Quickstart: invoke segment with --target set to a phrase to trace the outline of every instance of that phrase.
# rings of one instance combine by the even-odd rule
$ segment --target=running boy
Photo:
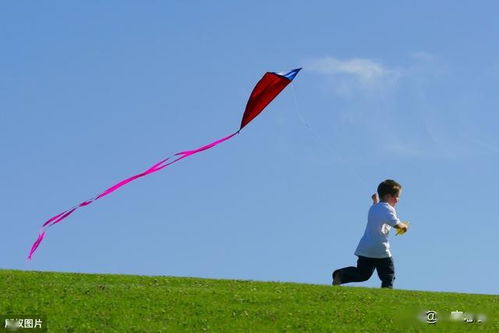
[[[375,269],[382,283],[381,288],[393,288],[393,282],[395,278],[394,265],[388,240],[388,235],[391,227],[398,229],[402,233],[407,231],[408,227],[408,223],[401,222],[398,218],[394,207],[398,202],[401,194],[402,186],[394,180],[388,179],[379,184],[377,190],[377,194],[372,195],[373,204],[369,210],[368,216],[368,220],[364,234],[360,241],[354,255],[358,256],[357,267],[352,266],[339,269],[333,272],[333,285],[338,285],[351,282],[360,282],[368,280],[372,275]],[[382,200],[379,203],[378,196]]]

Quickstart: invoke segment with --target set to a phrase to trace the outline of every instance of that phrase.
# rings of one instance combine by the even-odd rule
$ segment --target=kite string
[[[295,111],[297,115],[299,120],[308,130],[308,131],[317,142],[322,145],[326,147],[332,155],[336,155],[339,153],[331,145],[328,140],[323,138],[321,134],[312,127],[305,119],[305,118],[300,111],[300,108],[297,97],[297,94],[295,90],[294,85],[290,85],[292,86],[292,92],[293,98],[295,105]],[[361,180],[364,184],[371,186],[372,182],[367,180],[362,174],[356,164],[357,163],[351,163],[354,165],[350,165],[350,169],[355,173],[357,178]]]
[[[101,198],[110,194],[125,185],[137,179],[159,171],[168,166],[176,162],[200,152],[207,150],[221,143],[230,139],[241,131],[238,131],[223,138],[201,147],[193,150],[183,151],[166,158],[155,164],[143,172],[130,177],[123,180],[110,187],[101,193],[70,208],[52,217],[44,223],[41,228],[37,239],[33,244],[28,256],[28,260],[31,260],[33,255],[46,235],[46,230],[50,227],[60,222],[69,216],[80,207],[84,207]],[[170,162],[165,164],[170,159],[176,156],[181,156]]]

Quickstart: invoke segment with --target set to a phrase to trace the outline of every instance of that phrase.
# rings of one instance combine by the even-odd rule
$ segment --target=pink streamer
[[[28,259],[31,260],[33,254],[36,250],[43,239],[45,235],[45,231],[41,231],[37,239],[32,246],[32,247],[29,254]]]
[[[60,222],[66,218],[74,212],[78,207],[73,207],[75,208],[72,208],[66,212],[64,214],[54,221],[49,225],[47,226],[49,227],[56,224]]]
[[[199,148],[192,150],[185,151],[177,153],[172,156],[181,156],[171,162],[164,164],[171,158],[169,157],[162,160],[143,172],[125,179],[110,187],[95,197],[82,202],[75,206],[52,217],[43,224],[37,240],[33,244],[28,256],[28,260],[30,260],[44,238],[46,233],[46,229],[60,222],[69,216],[80,207],[84,207],[89,205],[96,200],[108,195],[125,185],[137,179],[156,172],[178,161],[195,154],[209,149],[223,142],[228,140],[240,132],[238,130],[237,132]]]
[[[65,211],[51,218],[42,225],[42,227],[44,227],[51,223],[54,219],[55,220],[61,216],[65,213],[67,212]]]
[[[154,165],[149,169],[145,171],[144,172],[128,178],[114,185],[100,194],[95,198],[95,200],[99,199],[111,193],[130,182],[134,180],[150,174],[160,170],[158,167],[162,164],[170,158],[168,158],[161,161]]]
[[[189,156],[194,154],[211,148],[231,138],[240,132],[238,131],[228,136],[213,142],[209,144],[194,150],[180,152],[174,155],[186,155],[185,157]]]

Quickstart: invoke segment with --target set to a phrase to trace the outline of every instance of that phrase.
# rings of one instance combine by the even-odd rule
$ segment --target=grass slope
[[[338,287],[289,283],[263,282],[190,278],[62,273],[4,270],[0,270],[0,315],[44,315],[48,321],[49,332],[261,332],[361,332],[454,331],[470,332],[479,331],[499,332],[499,296],[450,293],[443,293],[349,287]],[[455,310],[487,315],[487,321],[483,324],[444,321],[440,321],[433,325],[419,322],[416,318],[418,312],[425,309],[437,311],[443,319]]]

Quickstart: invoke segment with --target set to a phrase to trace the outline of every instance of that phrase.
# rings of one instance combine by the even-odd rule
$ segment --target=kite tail
[[[32,246],[32,247],[29,254],[28,259],[29,260],[31,260],[33,253],[35,252],[39,245],[42,241],[45,236],[45,230],[44,232],[42,228],[42,232],[41,230],[37,239]]]
[[[84,201],[79,204],[52,217],[43,224],[37,239],[33,244],[28,256],[28,261],[31,261],[33,255],[46,235],[46,230],[50,227],[60,222],[65,219],[78,209],[78,208],[87,206],[99,199],[110,194],[125,185],[137,179],[151,174],[161,170],[170,165],[185,158],[206,150],[210,149],[221,143],[230,139],[240,132],[238,131],[223,138],[196,149],[192,150],[184,151],[177,153],[172,156],[162,160],[143,172],[125,179],[110,187],[101,193],[90,199]],[[165,162],[176,156],[180,156],[168,163]]]

